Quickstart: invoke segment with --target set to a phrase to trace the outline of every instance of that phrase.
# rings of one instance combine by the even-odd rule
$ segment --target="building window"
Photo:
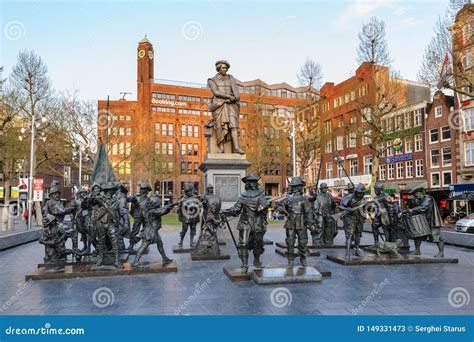
[[[465,143],[465,162],[466,166],[473,166],[474,164],[474,141],[470,141]]]
[[[381,180],[385,180],[386,176],[386,169],[385,165],[379,165],[379,179]]]
[[[398,162],[396,165],[396,167],[397,179],[401,179],[404,178],[404,171],[403,162]]]
[[[412,153],[413,146],[412,142],[412,138],[410,137],[406,137],[405,140],[405,153]]]
[[[341,163],[338,162],[337,166],[338,172],[338,177],[341,178],[345,176],[344,167],[344,161],[339,162]]]
[[[422,109],[419,109],[415,111],[414,118],[414,126],[420,126],[422,125],[422,121],[423,111]]]
[[[152,109],[152,111],[157,112],[174,113],[177,111],[173,108],[163,107],[159,107],[153,106]]]
[[[397,115],[395,118],[395,130],[402,130],[403,128],[403,119],[402,115]]]
[[[449,126],[445,126],[441,128],[441,141],[446,141],[451,139],[451,131]]]
[[[391,164],[387,164],[388,172],[388,179],[390,180],[394,179],[394,164],[390,163]]]
[[[387,143],[386,141],[386,147],[387,157],[393,156],[393,143],[392,141],[388,141]]]
[[[439,140],[439,129],[437,128],[430,130],[430,143],[438,142]]]
[[[161,124],[159,123],[155,123],[155,134],[158,135],[161,133]]]
[[[417,160],[416,161],[416,177],[423,177],[424,173],[423,160],[421,159]]]
[[[199,152],[198,144],[194,144],[193,147],[193,154],[194,156],[198,156],[198,150]]]
[[[336,145],[337,145],[336,147],[338,151],[343,150],[344,148],[344,137],[342,136],[337,136],[336,139]]]
[[[392,125],[393,123],[393,119],[391,118],[387,118],[385,122],[386,126],[386,132],[391,132],[393,130],[393,126]]]
[[[452,175],[451,171],[444,171],[443,174],[443,186],[446,187],[450,186],[452,183]]]
[[[470,47],[462,53],[462,64],[464,68],[464,69],[468,69],[472,67],[472,52]]]
[[[194,126],[194,137],[199,137],[199,126]]]
[[[358,174],[358,161],[355,157],[354,159],[350,159],[350,176],[357,176]]]
[[[356,98],[356,92],[355,91],[351,91],[351,96],[350,94],[351,98],[351,101],[354,101]]]
[[[442,106],[439,106],[435,107],[435,118],[438,118],[442,116]]]
[[[470,109],[463,110],[462,113],[464,117],[464,121],[465,129],[466,132],[474,130],[474,108],[470,108]]]
[[[430,151],[431,161],[431,167],[439,167],[440,165],[440,151],[439,149],[435,149]]]
[[[352,116],[350,119],[350,123],[353,124],[354,124],[358,121],[357,120],[356,116]]]
[[[327,163],[326,164],[326,178],[333,178],[333,163],[331,162]]]
[[[364,156],[364,173],[365,175],[369,175],[372,174],[373,166],[373,156]]]
[[[356,132],[351,132],[350,134],[349,132],[348,139],[349,147],[356,147],[357,143],[357,139]]]
[[[184,96],[179,95],[179,100],[191,102],[199,102],[202,100],[198,97]]]
[[[404,125],[405,129],[411,128],[412,126],[412,112],[407,112],[405,113],[404,114]]]
[[[362,144],[363,145],[368,145],[372,143],[372,131],[370,130],[368,130],[363,133]]]
[[[132,128],[131,127],[127,127],[126,130],[126,134],[127,136],[131,136],[132,130]]]
[[[331,120],[327,120],[326,122],[325,120],[325,133],[327,134],[332,132],[332,124]]]
[[[434,187],[440,187],[440,173],[438,172],[434,173],[431,173],[431,186]]]
[[[327,153],[332,153],[332,141],[330,138],[327,142],[326,140],[325,151]]]
[[[451,147],[447,147],[442,149],[442,160],[443,166],[451,166],[452,162],[452,160]]]
[[[413,161],[406,161],[406,178],[413,178]]]
[[[422,150],[423,146],[422,145],[422,135],[420,134],[416,134],[415,137],[415,152],[423,151]]]
[[[170,99],[170,100],[173,99],[173,100],[176,99],[176,96],[172,94],[157,93],[153,93],[152,96],[153,98]]]

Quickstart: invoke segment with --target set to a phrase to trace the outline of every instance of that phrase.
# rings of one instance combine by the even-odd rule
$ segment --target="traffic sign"
[[[33,184],[33,201],[43,201],[44,187],[43,182],[43,178],[35,178]]]

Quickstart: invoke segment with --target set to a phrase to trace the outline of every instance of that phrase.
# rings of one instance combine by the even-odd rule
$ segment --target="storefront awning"
[[[449,186],[449,190],[452,191],[458,192],[465,191],[474,191],[474,183],[467,183],[465,184],[454,184]]]

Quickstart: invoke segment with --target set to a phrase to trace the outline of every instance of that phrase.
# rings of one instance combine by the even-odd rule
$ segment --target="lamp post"
[[[288,118],[290,119],[284,121],[286,125],[290,124],[290,120],[291,122],[291,130],[289,130],[285,129],[285,131],[290,133],[290,136],[292,140],[292,173],[293,177],[297,176],[297,170],[296,165],[297,167],[296,158],[296,134],[297,130],[296,123],[296,119],[294,118]],[[305,129],[304,128],[301,122],[300,122],[298,126],[298,131],[302,131]]]
[[[31,228],[31,220],[33,200],[33,187],[34,171],[35,151],[36,127],[39,127],[41,123],[45,123],[47,121],[45,117],[36,118],[34,111],[31,120],[31,125],[29,128],[31,133],[30,154],[29,172],[28,183],[28,230],[32,229]],[[19,131],[23,134],[29,130],[28,129],[23,128]],[[41,138],[44,142],[46,139],[43,132]],[[19,141],[23,140],[23,136],[19,135]]]
[[[79,181],[78,180],[79,186],[80,187],[82,187],[82,158],[83,146],[80,144],[79,143],[77,147],[78,151],[79,165],[78,175]],[[76,147],[76,144],[73,144],[73,147]],[[74,151],[74,155],[75,157],[75,153]]]

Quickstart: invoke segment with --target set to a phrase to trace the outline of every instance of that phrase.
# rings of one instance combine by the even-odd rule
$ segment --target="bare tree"
[[[314,88],[319,89],[322,85],[323,74],[321,65],[308,57],[302,66],[297,74],[297,76],[300,86],[308,86],[311,92]]]
[[[470,3],[470,0],[451,0],[443,16],[439,16],[434,28],[434,34],[425,50],[418,76],[420,80],[426,82],[435,86],[439,89],[450,89],[467,96],[474,96],[473,90],[474,76],[473,68],[466,68],[462,64],[462,58],[454,58],[453,53],[452,38],[463,34],[458,29],[453,27],[454,20],[457,13],[465,4]],[[471,17],[474,17],[474,10],[472,6],[470,10]],[[450,32],[450,27],[454,30]]]
[[[319,133],[320,129],[319,120],[319,116],[316,115],[316,111],[314,107],[304,108],[302,112],[303,117],[301,129],[298,130],[296,137],[297,156],[300,169],[299,174],[304,175],[305,170],[312,165],[316,158],[321,147],[321,136]]]
[[[385,35],[385,24],[383,20],[380,20],[373,16],[368,22],[363,24],[359,33],[358,32],[359,43],[357,51],[356,59],[359,64],[365,62],[371,62],[380,65],[389,66],[391,62],[389,55],[387,43]]]

